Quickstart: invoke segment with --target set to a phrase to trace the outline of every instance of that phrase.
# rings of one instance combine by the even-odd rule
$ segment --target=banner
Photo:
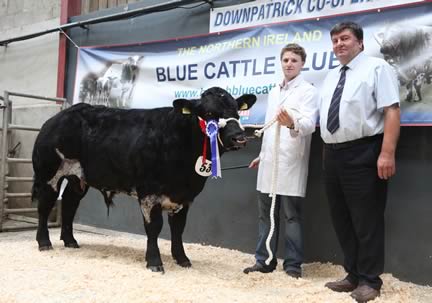
[[[212,9],[210,15],[210,32],[216,32],[275,23],[324,17],[328,16],[379,9],[415,3],[421,3],[425,1],[413,0],[311,0],[288,0],[284,1],[262,0],[225,7]]]
[[[199,98],[201,92],[210,87],[217,86],[224,88],[236,97],[246,93],[256,94],[258,101],[250,111],[241,112],[241,119],[244,124],[263,125],[267,96],[270,89],[281,83],[283,75],[280,66],[280,49],[288,43],[298,43],[306,49],[307,57],[303,72],[304,77],[319,89],[327,72],[340,64],[332,51],[329,31],[334,24],[347,19],[344,15],[335,18],[282,24],[226,32],[197,37],[142,44],[119,46],[80,48],[79,53],[74,92],[74,102],[86,102],[124,108],[151,108],[172,105],[172,101],[179,98],[194,99]],[[359,23],[364,29],[365,54],[383,58],[393,66],[400,83],[402,122],[406,125],[432,125],[432,5],[415,6],[417,7],[395,9],[379,13],[358,14],[349,16],[349,20]]]

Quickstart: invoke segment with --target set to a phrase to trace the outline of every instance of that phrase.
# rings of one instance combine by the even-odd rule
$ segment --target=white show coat
[[[291,130],[281,125],[279,155],[276,194],[291,196],[299,196],[304,197],[306,193],[306,189],[311,139],[311,135],[315,130],[318,112],[318,93],[316,88],[303,79],[302,75],[299,75],[289,82],[283,88],[279,85],[273,88],[269,94],[265,121],[267,122],[273,119],[276,115],[278,109],[282,104],[294,117],[295,130]],[[273,161],[274,156],[273,152],[275,140],[276,123],[264,132],[260,155],[259,154],[260,161],[258,169],[257,190],[263,193],[271,193],[271,188]]]

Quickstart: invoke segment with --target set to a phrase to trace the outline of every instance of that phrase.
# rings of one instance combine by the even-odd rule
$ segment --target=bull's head
[[[180,99],[174,100],[173,105],[177,111],[187,112],[197,116],[207,122],[213,120],[217,121],[219,126],[219,139],[220,143],[225,150],[235,150],[244,146],[246,142],[245,132],[239,120],[238,110],[246,110],[252,107],[256,100],[256,96],[251,94],[245,94],[236,99],[235,99],[224,89],[217,87],[212,87],[203,92],[200,99],[194,100]]]

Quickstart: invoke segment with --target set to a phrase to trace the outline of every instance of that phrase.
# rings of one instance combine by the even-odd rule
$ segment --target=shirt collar
[[[345,65],[349,68],[348,69],[352,70],[356,68],[361,62],[364,57],[365,56],[363,51],[362,51],[356,56],[347,64]],[[340,64],[339,69],[339,71],[342,66]]]
[[[301,81],[302,81],[303,77],[301,74],[299,74],[293,79],[286,83],[285,80],[285,78],[279,85],[281,89],[287,90],[294,87],[298,86]]]

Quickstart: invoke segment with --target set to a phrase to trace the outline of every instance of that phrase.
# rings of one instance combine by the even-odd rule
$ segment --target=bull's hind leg
[[[80,185],[80,180],[76,177],[69,177],[67,186],[62,196],[62,219],[61,234],[60,239],[63,240],[65,247],[74,248],[80,248],[76,240],[73,235],[73,222],[77,209],[79,205],[80,201],[87,192],[88,186],[83,189]]]
[[[157,196],[152,195],[144,198],[140,203],[143,216],[145,229],[147,236],[147,245],[146,256],[147,268],[154,272],[160,272],[164,273],[164,270],[157,241],[163,225],[162,208],[160,203],[152,203],[159,201]],[[158,201],[148,201],[156,199]],[[148,205],[152,205],[150,209]]]
[[[185,206],[177,213],[169,214],[168,218],[171,232],[171,252],[172,256],[179,265],[183,267],[191,267],[191,263],[185,253],[183,245],[182,235],[186,224],[186,220],[189,207]]]
[[[58,193],[54,191],[52,187],[45,183],[39,183],[36,179],[33,189],[33,199],[37,201],[38,217],[38,226],[36,238],[40,251],[52,249],[52,244],[49,237],[48,224],[48,218],[51,211],[57,199]]]

